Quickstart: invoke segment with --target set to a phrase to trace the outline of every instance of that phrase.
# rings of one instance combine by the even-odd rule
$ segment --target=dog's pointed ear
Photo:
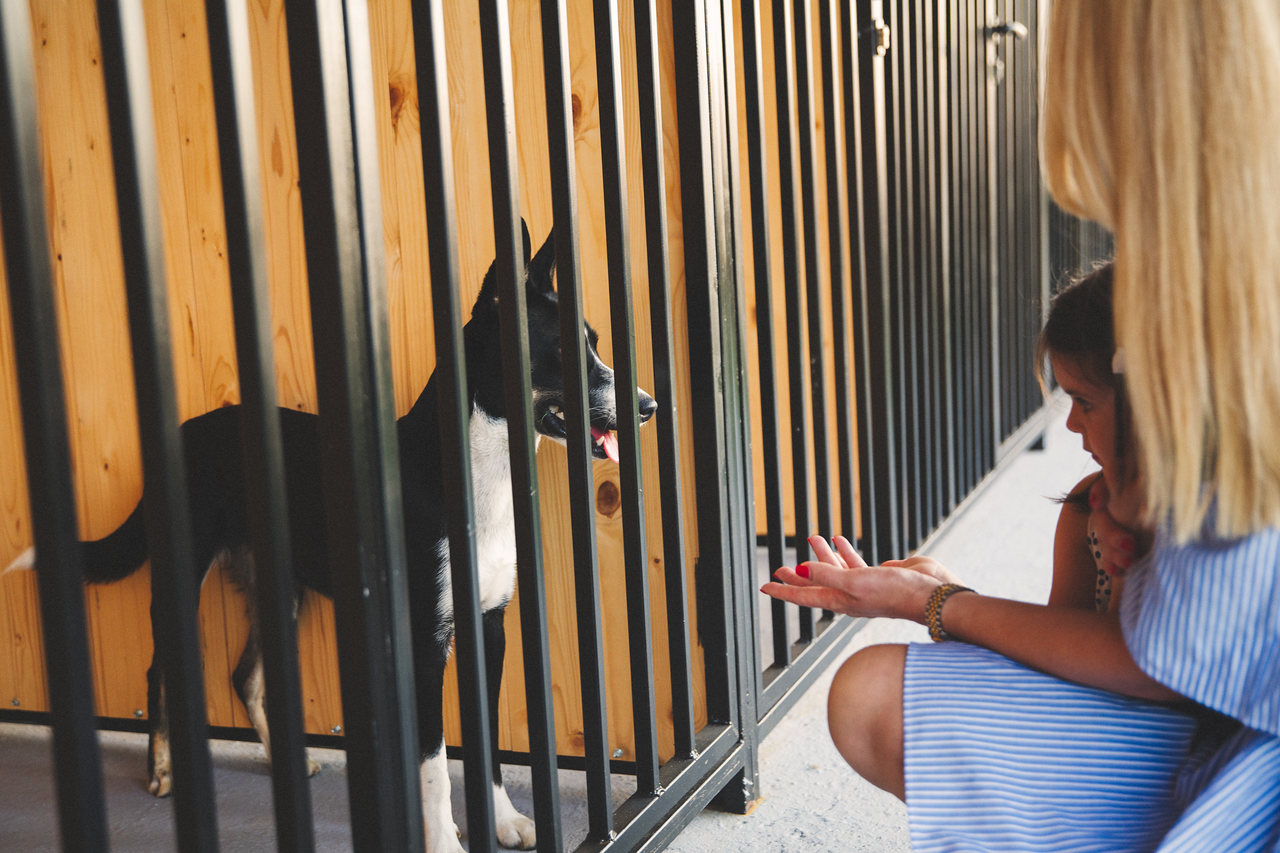
[[[482,281],[481,287],[477,297],[476,307],[483,305],[498,305],[498,290],[496,280],[496,259],[491,263]],[[523,253],[523,262],[526,268],[530,262],[531,241],[527,226],[523,218],[521,218]]]
[[[555,251],[554,228],[548,235],[542,246],[529,263],[527,273],[529,285],[540,292],[548,293],[553,291],[553,280],[556,260]]]
[[[487,305],[497,305],[498,299],[495,270],[496,264],[496,259],[490,265],[483,279],[473,311]]]

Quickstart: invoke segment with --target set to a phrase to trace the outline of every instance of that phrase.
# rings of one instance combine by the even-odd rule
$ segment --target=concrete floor
[[[825,728],[826,693],[837,659],[763,743],[761,757],[761,801],[746,817],[710,811],[698,815],[668,849],[677,853],[713,851],[875,851],[881,853],[909,850],[906,810],[899,801],[856,777],[835,751]],[[1044,600],[1048,593],[1052,536],[1058,508],[1051,498],[1062,494],[1092,466],[1077,437],[1064,430],[1065,406],[1059,401],[1049,425],[1045,450],[1024,452],[988,481],[962,509],[954,523],[925,548],[982,592],[1027,600]],[[0,724],[0,851],[55,851],[59,849],[48,731],[40,727]],[[174,849],[171,801],[152,798],[144,788],[145,737],[104,731],[101,735],[112,850],[155,851]],[[221,849],[238,853],[275,850],[269,773],[259,745],[216,741],[214,755]],[[338,751],[312,750],[324,769],[311,783],[318,851],[350,850],[344,754]],[[575,848],[587,831],[583,774],[565,771],[560,776],[566,843]],[[872,643],[926,640],[923,627],[879,619],[852,637],[848,652]],[[532,800],[527,769],[509,767],[503,772],[515,805],[530,814]],[[460,762],[451,762],[455,821],[464,826]],[[632,792],[623,778],[613,792],[618,803]]]

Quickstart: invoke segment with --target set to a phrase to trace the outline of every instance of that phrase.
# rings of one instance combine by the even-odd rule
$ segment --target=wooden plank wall
[[[795,500],[792,476],[792,446],[789,373],[787,364],[786,285],[783,244],[778,133],[779,124],[775,56],[786,57],[785,46],[775,41],[772,3],[762,3],[759,19],[764,107],[766,168],[768,184],[771,310],[777,365],[775,369],[785,535],[795,535]],[[826,223],[837,205],[849,223],[849,201],[845,192],[829,199],[823,135],[830,115],[822,90],[822,69],[818,35],[818,4],[827,0],[810,2],[814,40],[810,53],[813,82],[812,128],[815,150],[814,165],[815,199],[817,210],[817,252],[823,296],[821,306],[823,347],[820,356],[824,368],[830,483],[840,482],[836,452],[836,382],[834,362],[836,347],[845,348],[846,365],[853,365],[854,339],[850,334],[835,342],[832,331],[830,239]],[[740,252],[747,314],[747,350],[752,382],[750,398],[753,437],[762,433],[759,350],[755,317],[759,307],[755,286],[753,223],[749,206],[750,192],[742,48],[742,4],[734,4],[736,87],[739,149],[742,247]],[[764,463],[760,440],[753,442],[753,467],[757,533],[763,536],[767,529],[764,500]],[[780,126],[790,133],[796,160],[786,178],[796,187],[798,199],[805,191],[800,179],[798,122],[795,102]],[[807,306],[806,272],[802,213],[797,209],[799,255],[797,280]],[[853,282],[847,226],[843,241],[843,282]],[[839,523],[841,504],[838,490],[833,487],[832,516]],[[814,470],[814,442],[807,441],[804,450],[810,472]],[[852,329],[851,299],[845,298],[844,329]],[[852,13],[845,4],[834,3],[837,34],[839,15]],[[809,517],[816,527],[816,499],[810,495]],[[801,338],[809,342],[807,308]],[[857,478],[856,434],[851,447]],[[854,531],[834,530],[845,535],[853,539]],[[842,135],[846,117],[839,116]],[[850,399],[855,390],[850,376]],[[802,8],[806,0],[797,0],[796,6]],[[855,520],[860,509],[855,505]]]
[[[68,386],[69,423],[82,536],[101,537],[124,519],[140,496],[141,475],[105,105],[93,0],[31,0],[62,349]],[[181,418],[238,401],[203,0],[145,0],[158,142],[158,160]],[[434,361],[409,0],[370,0],[397,411],[404,413],[424,386]],[[280,405],[314,412],[316,395],[282,0],[250,3],[265,220]],[[470,305],[493,252],[478,24],[472,4],[447,5],[462,299]],[[587,0],[569,3],[576,145],[586,314],[599,331],[602,356],[611,359],[591,3]],[[86,589],[98,712],[114,718],[145,715],[145,671],[150,661],[149,579],[145,570],[118,584]],[[562,754],[582,753],[564,450],[546,441],[539,456],[557,733]],[[552,226],[538,2],[511,0],[522,210],[538,243]],[[631,758],[631,711],[616,465],[596,465],[597,513],[611,746]],[[44,710],[47,704],[34,577],[14,572],[0,579],[0,703],[24,710]],[[6,300],[0,304],[0,567],[32,544]],[[205,584],[200,610],[210,721],[217,725],[248,725],[228,678],[246,634],[242,596],[215,572]],[[332,605],[309,594],[301,613],[301,662],[308,732],[331,733],[341,725]],[[630,3],[620,9],[628,122],[627,154],[639,376],[652,389],[634,52]],[[642,439],[661,753],[673,753],[655,439],[650,429]],[[662,13],[662,62],[673,292],[677,328],[683,330],[684,293],[670,16]],[[518,604],[508,611],[509,638],[500,747],[526,748]],[[686,517],[691,530],[697,507],[691,459],[685,459]],[[459,742],[456,706],[448,711],[447,735]],[[695,648],[695,688],[701,684],[701,648]],[[687,361],[687,340],[676,340],[677,359]],[[697,722],[705,724],[705,702],[699,696]],[[693,447],[687,424],[682,446]]]

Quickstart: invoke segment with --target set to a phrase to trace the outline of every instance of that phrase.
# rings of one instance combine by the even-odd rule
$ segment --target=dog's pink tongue
[[[618,440],[615,432],[611,431],[602,431],[593,426],[591,428],[593,440],[603,439],[600,443],[608,458],[615,463],[619,463],[619,449]]]

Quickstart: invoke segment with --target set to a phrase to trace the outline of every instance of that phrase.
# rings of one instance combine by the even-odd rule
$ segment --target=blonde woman
[[[1117,618],[1076,608],[1040,606],[996,599],[963,589],[949,571],[924,556],[867,568],[845,540],[814,540],[818,561],[778,572],[785,584],[767,584],[766,593],[851,614],[895,616],[929,624],[938,644],[868,648],[848,659],[833,682],[829,703],[831,737],[858,773],[906,800],[915,850],[1275,850],[1280,843],[1280,326],[1280,6],[1275,0],[1055,0],[1052,11],[1042,130],[1042,161],[1049,188],[1064,208],[1107,225],[1115,235],[1115,317],[1142,477],[1119,494],[1098,492],[1119,525],[1152,524],[1155,544],[1129,568]]]

